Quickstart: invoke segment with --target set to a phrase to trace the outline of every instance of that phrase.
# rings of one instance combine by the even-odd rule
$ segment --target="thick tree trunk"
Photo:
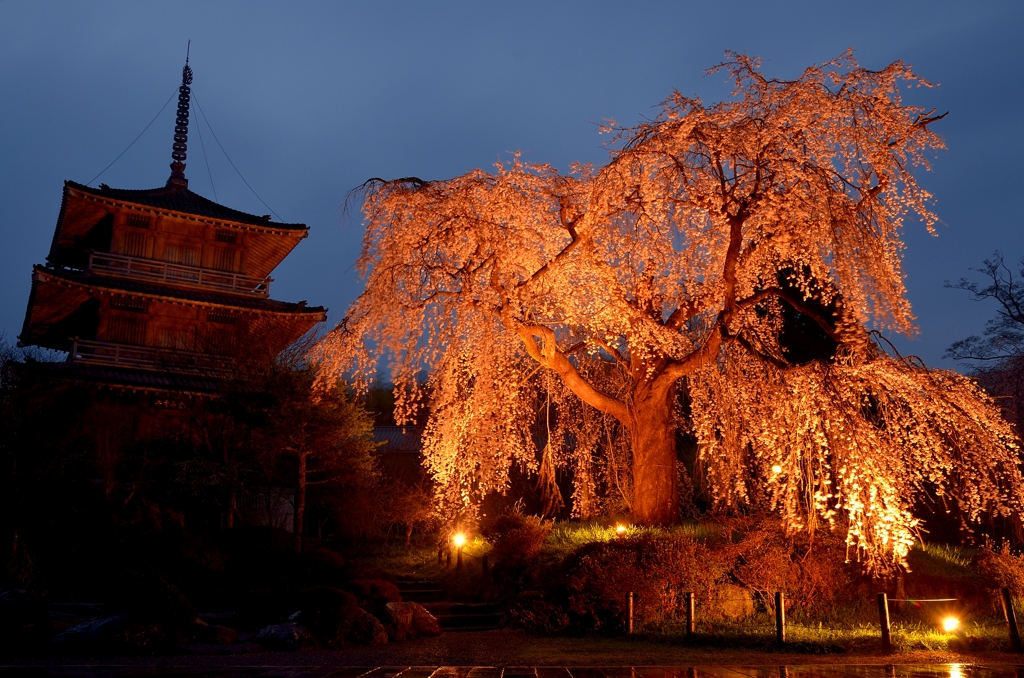
[[[303,546],[303,532],[307,485],[307,459],[305,454],[299,454],[298,459],[298,478],[294,520],[295,542],[295,548],[296,552],[301,553]]]
[[[677,521],[679,513],[679,504],[675,432],[673,417],[675,387],[641,387],[634,395],[631,431],[633,462],[633,497],[632,518],[635,523],[645,525],[668,525]]]

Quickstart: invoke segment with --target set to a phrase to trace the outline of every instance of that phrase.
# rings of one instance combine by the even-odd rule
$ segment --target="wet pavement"
[[[222,678],[563,678],[1024,678],[1024,664],[832,665],[808,665],[771,666],[722,666],[710,665],[643,667],[572,667],[402,666],[358,667],[328,666],[240,666],[198,667],[72,665],[52,666],[0,666],[0,676],[28,676],[137,678]]]

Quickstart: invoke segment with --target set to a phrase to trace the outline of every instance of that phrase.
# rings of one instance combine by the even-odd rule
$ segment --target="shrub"
[[[658,538],[642,534],[604,543],[596,543],[582,549],[567,562],[566,589],[568,593],[568,609],[579,627],[597,629],[620,626],[626,615],[627,595],[631,590],[635,595],[635,616],[640,625],[664,622],[680,612],[683,592],[693,591],[700,601],[712,599],[715,587],[726,577],[726,565],[707,547],[684,535],[670,535]]]
[[[785,592],[788,609],[809,614],[819,615],[834,612],[837,606],[850,596],[854,577],[845,562],[844,543],[837,537],[822,531],[811,542],[803,535],[788,537],[775,520],[769,518],[752,524],[745,529],[738,543],[721,547],[723,555],[730,560],[733,579],[760,597],[768,609],[774,610],[774,592],[779,591]]]
[[[357,597],[360,606],[379,618],[387,618],[387,603],[400,602],[401,598],[397,586],[391,582],[385,580],[371,579],[352,580],[344,587]]]
[[[1010,549],[1008,544],[1004,543],[1002,547],[998,550],[986,547],[980,550],[975,559],[977,569],[999,587],[1008,587],[1015,599],[1015,608],[1024,610],[1024,554],[1014,554]]]
[[[355,596],[338,588],[326,586],[317,586],[300,591],[299,598],[300,610],[295,620],[310,630],[321,643],[329,647],[338,647],[344,643],[352,631],[352,624],[362,612]]]
[[[493,546],[491,553],[495,563],[506,569],[514,569],[524,567],[541,553],[545,539],[553,527],[536,516],[524,515],[517,512],[503,514],[482,530],[483,535],[491,541]]]
[[[1010,549],[1008,544],[1003,544],[1002,548],[996,550],[989,547],[982,548],[976,556],[976,562],[979,569],[1001,587],[1007,587],[1018,596],[1024,595],[1024,554],[1014,554]]]
[[[330,549],[317,548],[307,550],[302,553],[299,560],[299,565],[302,577],[308,586],[318,585],[339,586],[343,584],[346,579],[346,561],[341,555]]]
[[[364,563],[352,563],[347,570],[347,580],[378,580],[394,583],[398,580],[392,574],[378,567]]]

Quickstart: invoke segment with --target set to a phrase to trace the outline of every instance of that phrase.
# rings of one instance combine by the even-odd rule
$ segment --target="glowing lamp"
[[[777,465],[773,465],[771,471],[775,474],[780,474],[783,470],[781,465],[775,464]]]
[[[453,538],[453,542],[455,546],[460,548],[463,547],[466,541],[465,535],[461,533],[457,533]]]
[[[950,616],[942,619],[942,627],[945,632],[950,633],[954,632],[960,625],[960,621],[954,617]]]
[[[620,523],[616,525],[615,531],[617,535],[623,535],[627,532],[627,527],[623,524]]]

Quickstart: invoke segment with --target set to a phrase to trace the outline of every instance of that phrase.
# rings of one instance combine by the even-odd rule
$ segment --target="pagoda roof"
[[[98,276],[89,272],[82,272],[37,265],[33,267],[34,277],[49,277],[60,283],[72,286],[107,290],[113,293],[125,293],[162,299],[176,303],[205,306],[225,306],[255,312],[282,314],[314,314],[325,316],[326,308],[319,306],[307,306],[305,302],[284,302],[263,297],[226,294],[201,290],[175,288],[144,282]]]
[[[308,231],[308,225],[296,223],[271,222],[269,217],[257,216],[227,207],[206,198],[188,189],[172,185],[150,189],[120,189],[107,187],[104,183],[99,189],[68,180],[64,183],[68,187],[101,200],[113,200],[178,213],[188,214],[213,220],[243,224],[279,230]]]

